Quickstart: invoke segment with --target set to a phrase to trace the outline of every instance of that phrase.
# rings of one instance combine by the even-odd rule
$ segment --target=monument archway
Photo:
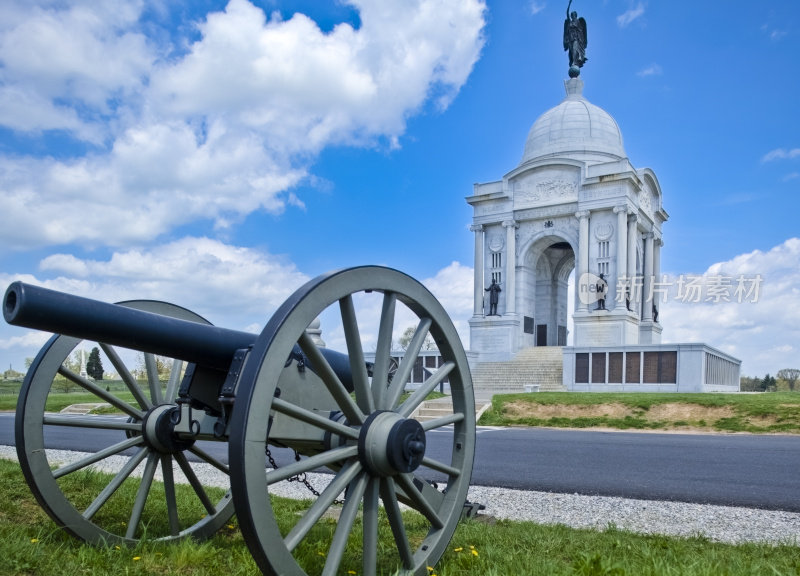
[[[526,331],[531,344],[537,346],[566,346],[569,330],[569,285],[571,274],[575,267],[575,250],[568,240],[558,235],[548,235],[531,243],[523,260],[525,264],[521,270],[522,314],[529,319]]]

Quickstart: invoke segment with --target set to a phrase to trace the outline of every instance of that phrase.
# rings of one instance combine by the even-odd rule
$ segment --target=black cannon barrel
[[[7,289],[3,304],[3,314],[6,322],[13,325],[62,334],[184,360],[219,370],[227,370],[237,349],[250,347],[258,335],[164,316],[135,309],[76,296],[20,282],[14,282]]]
[[[227,371],[236,350],[251,347],[258,335],[169,317],[119,305],[107,303],[64,293],[21,282],[14,282],[7,288],[3,302],[3,316],[8,324],[60,334],[180,359],[210,368]],[[348,356],[331,350],[323,349],[321,351],[339,377],[348,388],[353,385]]]

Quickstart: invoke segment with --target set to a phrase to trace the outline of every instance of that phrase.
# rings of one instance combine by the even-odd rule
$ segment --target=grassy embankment
[[[800,549],[794,546],[757,544],[735,545],[713,543],[701,538],[673,538],[632,534],[610,527],[602,532],[506,521],[489,524],[472,520],[461,522],[443,558],[430,573],[440,576],[471,575],[495,576],[522,575],[611,575],[620,576],[677,575],[692,576],[725,574],[730,576],[760,574],[779,575],[800,574]],[[94,547],[82,544],[59,530],[38,506],[30,494],[16,462],[0,461],[0,573],[11,576],[75,574],[110,575],[152,575],[179,574],[183,576],[240,575],[256,576],[258,572],[250,556],[234,519],[211,539],[201,543],[190,541],[168,544],[144,542],[134,548],[112,546]],[[360,574],[359,526],[354,526],[352,544],[348,549],[343,574]],[[279,500],[272,504],[277,514],[292,517],[305,502]],[[314,566],[306,569],[316,573],[325,556],[318,551],[310,551],[306,559]],[[334,530],[335,520],[320,521],[319,530]],[[131,510],[112,511],[124,522]],[[391,546],[387,528],[386,546]]]
[[[579,393],[545,392],[494,396],[492,407],[480,418],[480,425],[565,427],[574,428],[606,428],[632,430],[774,433],[800,434],[800,393],[728,394]]]

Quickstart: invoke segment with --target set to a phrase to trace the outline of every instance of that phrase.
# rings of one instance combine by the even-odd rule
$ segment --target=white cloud
[[[617,17],[617,22],[618,26],[623,28],[627,26],[634,21],[644,15],[645,11],[645,7],[643,3],[639,2],[636,7],[630,9],[625,12]]]
[[[530,4],[530,10],[532,15],[535,15],[544,10],[546,6],[546,2],[541,2],[534,0],[532,0]]]
[[[661,75],[663,71],[661,65],[654,63],[649,66],[643,69],[637,73],[638,76],[643,77],[654,76]]]
[[[705,292],[700,293],[700,302],[684,302],[671,298],[661,306],[660,320],[664,327],[664,340],[672,342],[705,342],[743,360],[742,370],[744,375],[759,376],[798,364],[797,344],[800,340],[800,269],[800,238],[792,238],[766,252],[757,250],[711,266],[704,274]],[[726,287],[718,303],[713,296],[709,302],[708,286],[721,284]],[[741,278],[743,278],[745,292],[736,294]],[[750,288],[757,288],[758,292],[746,293]]]
[[[792,159],[800,157],[800,148],[787,149],[785,148],[779,148],[771,151],[766,154],[761,158],[764,163],[777,160]]]
[[[0,157],[0,193],[5,198],[4,215],[12,225],[0,228],[0,237],[7,247],[27,248],[75,242],[115,246],[152,241],[175,227],[208,219],[221,229],[255,211],[281,212],[287,204],[302,207],[302,201],[289,190],[308,175],[308,168],[319,151],[332,144],[364,145],[384,139],[395,146],[404,131],[407,118],[431,99],[444,108],[465,82],[482,50],[485,6],[481,0],[357,1],[362,27],[340,24],[327,33],[300,13],[285,21],[265,14],[246,0],[231,0],[224,11],[210,14],[198,26],[200,36],[177,60],[158,59],[170,46],[158,47],[140,31],[143,2],[94,3],[77,0],[64,7],[62,3],[43,6],[15,3],[0,31],[0,124],[27,133],[59,129],[77,139],[109,145],[72,159]]]
[[[473,268],[464,266],[454,261],[448,266],[438,272],[434,277],[423,280],[423,284],[429,289],[440,302],[447,312],[460,336],[464,347],[468,348],[470,343],[468,321],[473,312],[473,297],[474,273]]]

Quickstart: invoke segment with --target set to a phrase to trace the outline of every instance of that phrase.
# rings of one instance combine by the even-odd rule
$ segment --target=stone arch
[[[568,331],[568,309],[570,308],[568,300],[570,274],[575,267],[576,257],[575,242],[570,241],[569,234],[564,234],[562,230],[546,232],[534,237],[525,245],[521,254],[522,264],[518,270],[519,279],[518,302],[517,310],[524,316],[532,319],[533,333],[526,334],[524,339],[528,345],[565,345]]]

